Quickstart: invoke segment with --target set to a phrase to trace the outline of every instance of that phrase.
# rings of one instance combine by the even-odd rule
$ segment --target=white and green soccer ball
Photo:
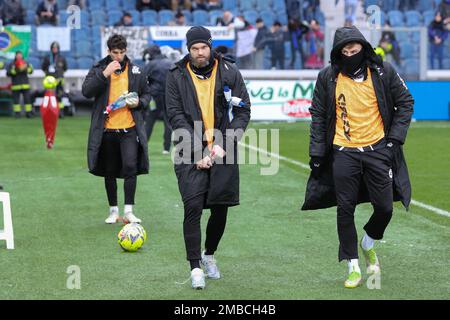
[[[126,225],[118,232],[118,242],[121,248],[126,251],[132,252],[136,251],[142,247],[145,241],[147,236],[144,228],[139,224],[135,223],[131,223]]]

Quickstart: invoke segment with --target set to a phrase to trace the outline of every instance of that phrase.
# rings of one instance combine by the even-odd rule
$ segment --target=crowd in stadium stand
[[[32,38],[29,59],[34,62],[42,61],[44,53],[37,51],[36,26],[46,25],[65,26],[68,14],[65,9],[72,4],[81,7],[82,30],[72,30],[72,48],[83,47],[65,53],[70,69],[87,69],[95,61],[101,58],[100,26],[145,26],[156,25],[181,26],[202,24],[208,26],[233,26],[236,32],[236,47],[227,49],[227,54],[234,57],[241,69],[253,68],[262,69],[321,69],[324,65],[324,37],[325,17],[320,8],[320,0],[138,0],[134,1],[114,0],[42,0],[38,2],[30,0],[0,0],[2,24],[32,25]],[[450,0],[342,0],[345,4],[346,25],[354,23],[356,8],[361,2],[365,8],[371,5],[379,5],[383,10],[383,25],[394,27],[428,27],[429,45],[429,68],[450,69],[450,55],[448,35],[450,18]],[[383,32],[377,51],[402,69],[411,65],[419,66],[419,33]],[[254,29],[256,33],[252,54],[239,55],[239,36],[247,37],[246,31]],[[337,4],[341,0],[333,0]]]

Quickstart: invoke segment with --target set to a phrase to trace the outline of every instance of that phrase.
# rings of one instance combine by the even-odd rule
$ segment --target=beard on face
[[[201,68],[205,67],[209,65],[209,58],[205,57],[207,56],[203,56],[200,58],[202,58],[201,60],[199,59],[200,57],[195,58],[194,59],[191,55],[191,63],[197,68]]]

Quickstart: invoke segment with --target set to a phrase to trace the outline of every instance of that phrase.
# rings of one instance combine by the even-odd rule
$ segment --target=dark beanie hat
[[[204,43],[208,45],[210,48],[212,45],[212,39],[210,31],[206,28],[201,26],[194,26],[189,29],[186,35],[187,43],[188,50],[190,50],[191,46],[197,43]]]

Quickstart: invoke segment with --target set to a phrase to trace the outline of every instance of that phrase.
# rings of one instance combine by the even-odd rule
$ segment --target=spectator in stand
[[[208,0],[208,10],[218,10],[222,9],[222,4],[220,0]]]
[[[69,0],[67,7],[68,5],[68,7],[72,5],[76,5],[77,6],[81,9],[86,9],[86,0]]]
[[[303,35],[309,31],[309,27],[306,23],[302,22],[298,19],[289,19],[288,26],[289,34],[290,38],[291,48],[292,55],[290,65],[290,69],[295,69],[296,53],[299,52],[301,60],[300,65],[301,70],[305,61],[305,55],[303,51]]]
[[[192,1],[190,0],[166,0],[166,2],[170,2],[171,4],[171,9],[175,12],[182,10],[192,10]]]
[[[59,13],[58,6],[56,2],[56,0],[44,0],[39,3],[39,4],[36,11],[36,15],[35,19],[36,25],[47,24],[57,25],[58,23],[59,18],[58,13]]]
[[[441,14],[438,10],[435,15],[435,19],[431,22],[428,28],[428,32],[431,52],[430,57],[430,63],[431,69],[434,69],[434,60],[436,56],[438,60],[439,69],[443,69],[443,61],[444,43],[448,36],[448,32],[445,27],[443,21]]]
[[[282,27],[281,23],[279,21],[275,21],[271,29],[270,47],[271,51],[271,65],[272,69],[277,69],[277,64],[279,67],[279,69],[284,70],[285,50],[284,44],[285,38],[285,32]]]
[[[136,10],[141,11],[148,10],[152,10],[159,11],[163,9],[168,9],[169,7],[166,3],[165,1],[157,0],[137,0],[136,3]]]
[[[242,16],[236,17],[244,23],[244,27],[237,32],[236,45],[236,55],[238,59],[238,65],[239,69],[251,69],[253,65],[252,57],[253,49],[253,44],[255,40],[257,34],[257,30]]]
[[[288,14],[288,18],[291,19],[301,19],[301,11],[300,9],[302,6],[299,0],[286,0],[286,10]]]
[[[192,9],[195,10],[204,10],[208,11],[209,9],[208,5],[207,0],[194,0],[194,2],[192,4]]]
[[[14,24],[19,25],[23,25],[24,23],[25,11],[22,5],[20,0],[5,0],[0,4],[0,8],[1,18],[3,22],[3,25]]]
[[[240,29],[244,28],[245,27],[245,23],[240,19],[236,19],[230,11],[224,11],[223,13],[223,17],[221,18],[217,18],[216,23],[217,26],[227,26],[231,28]]]
[[[123,27],[128,27],[133,26],[132,16],[130,13],[126,12],[125,12],[122,17],[120,21],[113,25],[116,27],[125,26]]]
[[[359,0],[345,0],[344,12],[345,16],[346,25],[350,26],[354,24],[356,18],[355,16],[357,7],[359,3]],[[336,0],[335,2],[336,6],[339,2],[339,0]],[[348,21],[351,21],[351,25],[348,25]]]
[[[400,0],[399,7],[398,9],[401,11],[415,10],[416,9],[418,0]]]
[[[319,69],[323,67],[324,63],[324,35],[321,29],[320,25],[318,21],[313,19],[310,23],[310,31],[306,34],[305,39],[309,44],[309,55],[307,59],[306,58],[305,68],[315,69]]]
[[[445,21],[443,22],[446,27],[446,29],[450,31],[450,0],[442,0],[438,7],[438,11],[441,13],[442,19]]]
[[[400,65],[400,47],[394,33],[388,30],[383,31],[379,44],[379,47],[382,48],[385,54],[385,60],[391,63],[394,61],[396,65]],[[385,29],[390,29],[390,24],[387,19],[384,26]]]
[[[309,21],[313,19],[314,19],[317,9],[320,9],[320,0],[303,0],[303,20],[305,20]]]
[[[188,25],[186,23],[185,15],[181,12],[177,12],[175,16],[173,21],[171,21],[167,24],[170,26],[184,26]]]
[[[264,69],[264,52],[270,38],[270,33],[266,26],[264,25],[264,21],[259,17],[256,21],[257,34],[254,42],[253,55],[254,56],[253,61],[254,62],[253,69]]]

